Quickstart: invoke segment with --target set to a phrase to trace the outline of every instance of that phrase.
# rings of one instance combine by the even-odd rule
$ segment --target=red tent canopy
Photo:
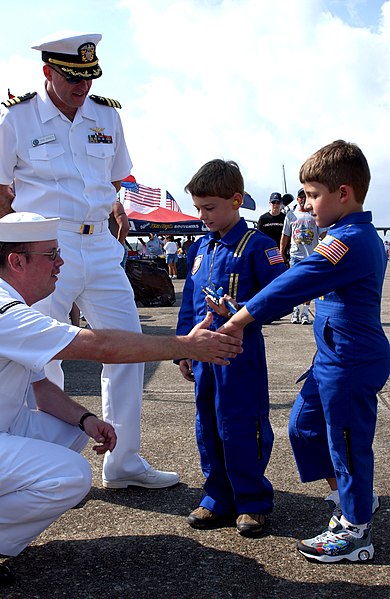
[[[196,221],[200,220],[195,217],[185,214],[181,212],[174,211],[161,207],[159,207],[147,213],[141,213],[136,211],[126,210],[126,213],[129,219],[144,220],[151,221],[161,223],[180,222],[185,221]]]
[[[130,227],[129,235],[136,235],[148,233],[164,234],[181,235],[185,234],[190,235],[196,235],[205,234],[207,230],[202,221],[195,217],[161,207],[158,207],[147,213],[140,213],[136,211],[126,210]]]

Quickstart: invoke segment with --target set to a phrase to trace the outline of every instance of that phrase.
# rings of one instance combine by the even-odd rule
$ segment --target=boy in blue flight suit
[[[235,358],[227,368],[183,359],[179,364],[184,378],[195,382],[196,406],[196,434],[202,469],[206,479],[204,486],[205,494],[198,507],[189,515],[188,522],[193,528],[206,529],[223,525],[234,514],[238,531],[243,536],[256,536],[264,532],[265,516],[273,510],[273,490],[271,484],[264,475],[269,459],[273,442],[273,434],[269,420],[269,404],[267,371],[263,336],[259,325],[255,323],[246,329],[243,342],[244,354]],[[188,275],[184,286],[182,305],[179,315],[177,333],[183,335],[205,316],[207,309],[217,305],[210,300],[206,300],[204,288],[220,289],[229,294],[235,307],[241,305],[285,270],[282,257],[273,240],[255,229],[249,230],[244,218],[240,218],[239,209],[243,201],[244,183],[239,167],[235,162],[216,159],[204,164],[184,189],[191,194],[195,208],[210,232],[192,245],[188,251]],[[225,323],[231,313],[222,300],[212,326],[216,329]]]
[[[309,297],[317,297],[314,330],[318,350],[306,380],[292,410],[289,426],[290,439],[302,482],[336,478],[340,499],[340,514],[334,513],[326,531],[316,537],[299,541],[297,548],[307,558],[323,562],[350,561],[364,561],[372,558],[374,552],[371,535],[371,525],[373,505],[373,455],[372,446],[376,424],[377,404],[376,394],[384,385],[389,375],[390,354],[388,341],[381,326],[380,312],[382,288],[387,261],[381,240],[371,222],[371,212],[363,212],[363,203],[369,186],[370,172],[365,156],[356,145],[340,140],[319,149],[300,168],[300,179],[306,194],[305,208],[312,211],[319,227],[330,227],[327,235],[317,246],[312,255],[282,275],[248,302],[222,329],[226,332],[240,334],[243,328],[254,320],[259,323],[289,312],[291,308]]]

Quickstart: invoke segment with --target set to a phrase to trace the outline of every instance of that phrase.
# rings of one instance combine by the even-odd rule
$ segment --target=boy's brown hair
[[[312,182],[317,182],[327,186],[329,192],[333,193],[342,185],[349,185],[354,191],[356,202],[363,204],[369,185],[371,176],[367,161],[362,151],[356,144],[347,142],[343,140],[337,140],[325,146],[316,152],[306,160],[300,169],[299,178],[302,184]]]
[[[221,159],[215,159],[204,164],[192,178],[190,182],[185,187],[185,192],[189,193],[193,196],[202,197],[212,196],[229,199],[236,193],[244,194],[244,181],[237,162],[231,161],[225,161]]]

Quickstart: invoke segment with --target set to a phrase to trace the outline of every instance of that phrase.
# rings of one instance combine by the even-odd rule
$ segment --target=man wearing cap
[[[327,229],[320,229],[317,225],[314,217],[304,209],[306,197],[303,187],[297,191],[297,204],[294,210],[288,212],[285,219],[280,244],[280,250],[286,262],[287,260],[287,248],[289,248],[290,260],[290,268],[308,256],[312,254],[320,238],[324,237]],[[302,313],[300,313],[300,306],[294,306],[291,318],[291,323],[306,325],[310,324],[309,317],[309,311],[310,301],[303,304]]]
[[[109,362],[134,362],[140,359],[150,361],[187,357],[221,364],[241,351],[238,340],[207,330],[213,318],[207,319],[186,337],[149,336],[138,333],[115,330],[90,330],[59,322],[34,309],[32,305],[53,293],[63,264],[57,239],[58,218],[46,219],[36,213],[16,212],[0,218],[0,456],[0,555],[16,556],[50,524],[69,508],[77,504],[89,491],[91,484],[90,464],[78,453],[85,447],[89,436],[96,440],[95,451],[99,454],[115,452],[116,434],[111,424],[104,422],[67,396],[61,389],[46,378],[43,368],[51,359],[85,359],[101,361],[103,357]],[[7,583],[11,578],[6,566],[0,566],[0,584]],[[27,397],[32,387],[35,395],[37,409],[31,409],[27,404]]]
[[[64,322],[75,302],[92,327],[136,331],[141,330],[133,293],[125,272],[120,266],[123,256],[123,246],[109,233],[108,220],[122,179],[129,175],[132,165],[126,146],[121,122],[116,107],[120,107],[118,102],[100,96],[88,95],[93,80],[103,74],[96,55],[96,46],[101,39],[100,33],[62,37],[53,36],[33,45],[34,49],[41,51],[46,85],[42,91],[4,102],[0,119],[0,216],[13,210],[38,212],[46,217],[61,217],[58,235],[65,263],[55,293],[37,306],[40,311]],[[116,452],[105,456],[103,467],[103,485],[108,488],[125,488],[131,485],[153,488],[170,487],[179,481],[178,473],[156,471],[139,455],[141,402],[143,385],[143,364],[109,365],[104,363],[102,373],[102,398],[104,418],[116,427],[118,438]],[[46,370],[47,376],[59,386],[63,386],[63,374],[59,363],[52,363]],[[13,179],[15,184],[15,200],[8,186]]]
[[[281,210],[283,205],[282,202],[282,195],[278,192],[272,192],[269,200],[270,210],[264,214],[260,216],[258,223],[258,229],[270,237],[275,240],[277,247],[279,247],[285,217],[285,213]]]

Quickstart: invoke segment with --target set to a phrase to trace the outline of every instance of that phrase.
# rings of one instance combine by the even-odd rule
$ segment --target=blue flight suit
[[[390,372],[390,356],[389,343],[381,325],[381,295],[387,260],[383,244],[371,222],[371,212],[358,212],[347,215],[329,229],[327,235],[318,245],[311,256],[294,266],[248,302],[246,308],[259,324],[276,316],[289,313],[292,307],[317,296],[314,329],[317,351],[312,367],[292,410],[289,426],[290,439],[302,481],[306,482],[336,476],[343,514],[347,520],[355,524],[364,524],[372,520],[373,468],[373,455],[372,446],[376,423],[377,405],[376,394],[385,384]]]
[[[260,325],[254,323],[245,328],[243,344],[244,352],[232,360],[228,367],[192,361],[195,380],[196,408],[196,434],[202,470],[206,478],[204,487],[205,495],[200,504],[217,514],[270,513],[273,507],[273,488],[264,475],[273,444],[273,434],[269,419],[269,402],[267,372],[264,343]],[[209,286],[221,287],[241,305],[285,270],[282,257],[273,240],[259,231],[249,228],[243,218],[221,239],[216,233],[209,233],[193,244],[188,251],[188,274],[183,291],[183,298],[178,321],[177,334],[185,335],[206,316],[207,306],[202,288]],[[211,328],[216,331],[227,319],[214,313],[214,320]]]

